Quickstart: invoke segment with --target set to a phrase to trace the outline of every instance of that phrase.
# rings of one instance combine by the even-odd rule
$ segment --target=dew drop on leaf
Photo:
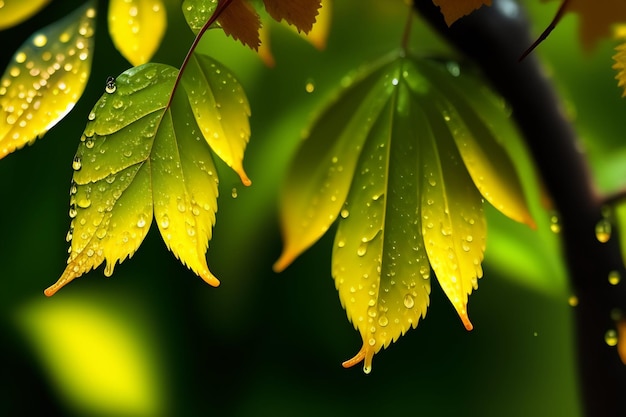
[[[570,307],[574,307],[578,306],[578,297],[577,297],[574,295],[570,295],[570,296],[567,300],[567,305],[568,303]]]
[[[409,309],[413,308],[414,304],[414,299],[410,294],[406,294],[403,300],[403,303],[406,308]]]
[[[553,213],[550,217],[550,229],[553,233],[557,234],[560,233],[561,229],[560,221],[558,215],[554,214]]]
[[[109,94],[113,94],[116,91],[117,87],[116,88],[115,78],[111,76],[109,76],[106,81],[105,88],[105,92]]]
[[[82,168],[82,162],[80,157],[79,156],[75,156],[73,160],[72,165],[73,170],[78,171]]]
[[[602,219],[596,224],[595,229],[595,234],[598,241],[602,243],[606,243],[611,237],[612,227],[610,221],[607,219]]]

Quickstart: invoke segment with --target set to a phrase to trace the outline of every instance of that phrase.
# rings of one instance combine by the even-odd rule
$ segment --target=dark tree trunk
[[[615,270],[623,274],[624,268],[615,233],[607,243],[600,243],[595,236],[595,225],[602,218],[603,198],[596,190],[584,156],[579,149],[574,129],[566,117],[553,87],[543,72],[536,57],[532,54],[519,63],[520,56],[533,42],[524,13],[513,0],[494,0],[493,6],[483,8],[447,27],[438,8],[430,0],[415,0],[415,8],[436,30],[462,53],[480,67],[491,84],[507,101],[513,109],[513,115],[532,155],[534,162],[559,214],[562,242],[572,290],[579,300],[575,309],[576,343],[579,371],[579,384],[584,414],[589,417],[626,417],[626,368],[620,360],[615,348],[605,343],[605,331],[616,327],[612,315],[617,311],[626,311],[626,299],[625,284],[611,285],[608,281],[609,272]]]

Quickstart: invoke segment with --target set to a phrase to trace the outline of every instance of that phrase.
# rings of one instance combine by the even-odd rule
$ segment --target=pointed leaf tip
[[[345,368],[349,368],[358,364],[364,360],[364,364],[363,371],[366,374],[370,374],[372,367],[372,362],[375,351],[374,347],[369,346],[364,343],[358,353],[352,358],[343,362],[342,365]]]

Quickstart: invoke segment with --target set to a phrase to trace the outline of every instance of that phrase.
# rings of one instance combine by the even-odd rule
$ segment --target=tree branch
[[[538,61],[532,54],[519,63],[520,56],[532,43],[526,18],[514,0],[493,0],[493,7],[485,7],[447,27],[438,8],[427,0],[418,0],[414,2],[416,9],[432,26],[461,52],[478,65],[496,90],[504,97],[513,109],[513,116],[525,140],[544,183],[559,213],[564,254],[568,269],[571,286],[579,302],[575,309],[576,337],[579,372],[579,383],[584,413],[590,417],[626,416],[626,402],[622,399],[626,389],[626,368],[619,358],[615,348],[607,345],[604,340],[606,331],[615,327],[615,311],[626,311],[626,297],[625,284],[611,285],[608,281],[609,272],[616,270],[625,276],[617,239],[615,235],[606,243],[600,243],[595,236],[595,225],[602,217],[603,200],[594,186],[587,163],[578,146],[574,129],[565,116],[553,87],[542,71]]]

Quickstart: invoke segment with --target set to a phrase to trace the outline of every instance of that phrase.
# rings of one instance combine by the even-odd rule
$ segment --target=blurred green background
[[[101,268],[77,280],[48,300],[42,290],[56,280],[65,267],[71,163],[89,111],[103,90],[107,76],[118,74],[130,66],[113,48],[106,29],[106,2],[101,1],[94,67],[87,90],[73,111],[42,139],[0,161],[0,277],[5,286],[0,295],[1,349],[5,362],[0,393],[0,415],[47,414],[69,416],[317,416],[321,415],[518,416],[579,416],[579,409],[568,288],[559,255],[557,237],[549,231],[549,214],[541,210],[529,161],[519,156],[518,160],[540,228],[533,232],[489,210],[489,233],[484,278],[470,300],[470,313],[475,329],[467,333],[437,284],[433,286],[431,308],[425,320],[389,348],[376,355],[372,373],[366,376],[359,367],[345,370],[339,365],[358,351],[362,342],[340,306],[330,273],[332,231],[280,275],[270,269],[281,249],[277,209],[278,188],[290,157],[313,114],[333,92],[345,74],[399,46],[406,14],[404,1],[346,0],[333,2],[332,26],[326,50],[318,51],[281,24],[270,24],[276,67],[267,69],[255,54],[214,30],[202,41],[201,49],[229,66],[245,87],[252,107],[252,136],[244,163],[254,186],[243,188],[237,177],[221,164],[220,198],[216,229],[208,253],[209,266],[223,284],[213,289],[180,264],[166,249],[156,229],[152,230],[134,257],[117,267],[113,277],[105,279]],[[568,16],[537,51],[564,99],[602,189],[616,188],[626,169],[622,121],[626,110],[611,69],[614,43],[608,40],[588,54],[579,50],[576,16]],[[3,66],[29,33],[67,14],[80,2],[54,1],[42,13],[19,26],[0,33]],[[168,0],[170,19],[166,39],[153,60],[179,66],[193,37],[179,14],[179,1]],[[419,54],[447,55],[453,53],[417,19],[412,35],[412,48]],[[527,0],[536,35],[549,23],[558,4],[546,4]]]

